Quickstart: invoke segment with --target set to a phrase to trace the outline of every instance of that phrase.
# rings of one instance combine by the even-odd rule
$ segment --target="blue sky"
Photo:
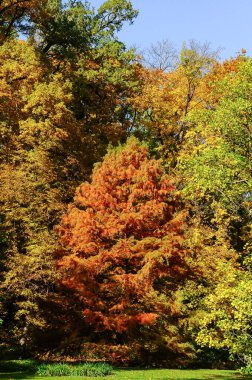
[[[194,39],[200,42],[210,42],[212,49],[223,48],[221,54],[222,58],[229,58],[237,53],[241,48],[245,48],[250,56],[252,55],[252,0],[132,0],[133,7],[139,10],[139,15],[132,26],[125,25],[119,35],[120,39],[129,47],[135,44],[140,50],[150,46],[153,43],[166,39],[173,43],[177,48],[181,47],[182,43]],[[104,0],[90,0],[91,4],[96,7],[102,4]]]

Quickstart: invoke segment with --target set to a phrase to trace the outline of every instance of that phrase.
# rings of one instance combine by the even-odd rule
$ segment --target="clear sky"
[[[132,26],[125,25],[122,31],[119,35],[120,39],[129,47],[133,45],[139,48],[139,50],[149,47],[153,43],[166,39],[173,43],[177,48],[181,47],[182,43],[194,39],[200,42],[210,42],[213,49],[224,48],[221,54],[222,58],[230,58],[243,48],[247,50],[248,55],[252,56],[252,0],[132,0],[133,7],[139,10],[139,15]],[[91,4],[96,7],[102,4],[104,0],[90,0]]]

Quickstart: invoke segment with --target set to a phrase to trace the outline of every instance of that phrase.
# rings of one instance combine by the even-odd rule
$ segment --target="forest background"
[[[0,6],[0,173],[0,254],[1,348],[3,355],[12,349],[44,359],[65,358],[111,361],[124,364],[193,365],[206,365],[214,361],[241,360],[251,366],[252,275],[251,271],[251,175],[252,62],[244,49],[234,58],[219,63],[217,51],[211,51],[209,45],[192,41],[183,45],[179,53],[165,40],[150,47],[142,56],[133,49],[128,49],[116,37],[125,22],[132,23],[138,14],[129,0],[108,0],[96,11],[89,2],[71,1],[63,5],[59,0],[3,0]]]

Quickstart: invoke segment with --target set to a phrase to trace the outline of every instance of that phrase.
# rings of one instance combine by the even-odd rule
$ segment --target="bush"
[[[91,363],[75,364],[57,363],[52,364],[42,364],[38,366],[36,374],[39,376],[92,376],[94,377],[111,375],[112,371],[112,366],[106,363]]]
[[[250,364],[245,367],[241,367],[240,371],[239,372],[243,375],[252,375],[252,364]]]

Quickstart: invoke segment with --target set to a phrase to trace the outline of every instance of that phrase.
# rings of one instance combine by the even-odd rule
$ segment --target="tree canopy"
[[[131,24],[139,13],[128,0],[107,0],[96,10],[90,1],[31,0],[19,1],[2,0],[0,4],[0,334],[0,350],[13,350],[50,360],[87,358],[135,364],[167,365],[171,363],[197,365],[200,361],[207,365],[207,353],[220,361],[227,351],[235,359],[251,360],[251,212],[251,94],[252,72],[251,60],[244,51],[224,62],[219,61],[218,52],[212,51],[209,44],[190,41],[182,46],[180,53],[166,40],[152,45],[141,58],[135,49],[129,49],[119,40],[118,33],[126,22]]]

